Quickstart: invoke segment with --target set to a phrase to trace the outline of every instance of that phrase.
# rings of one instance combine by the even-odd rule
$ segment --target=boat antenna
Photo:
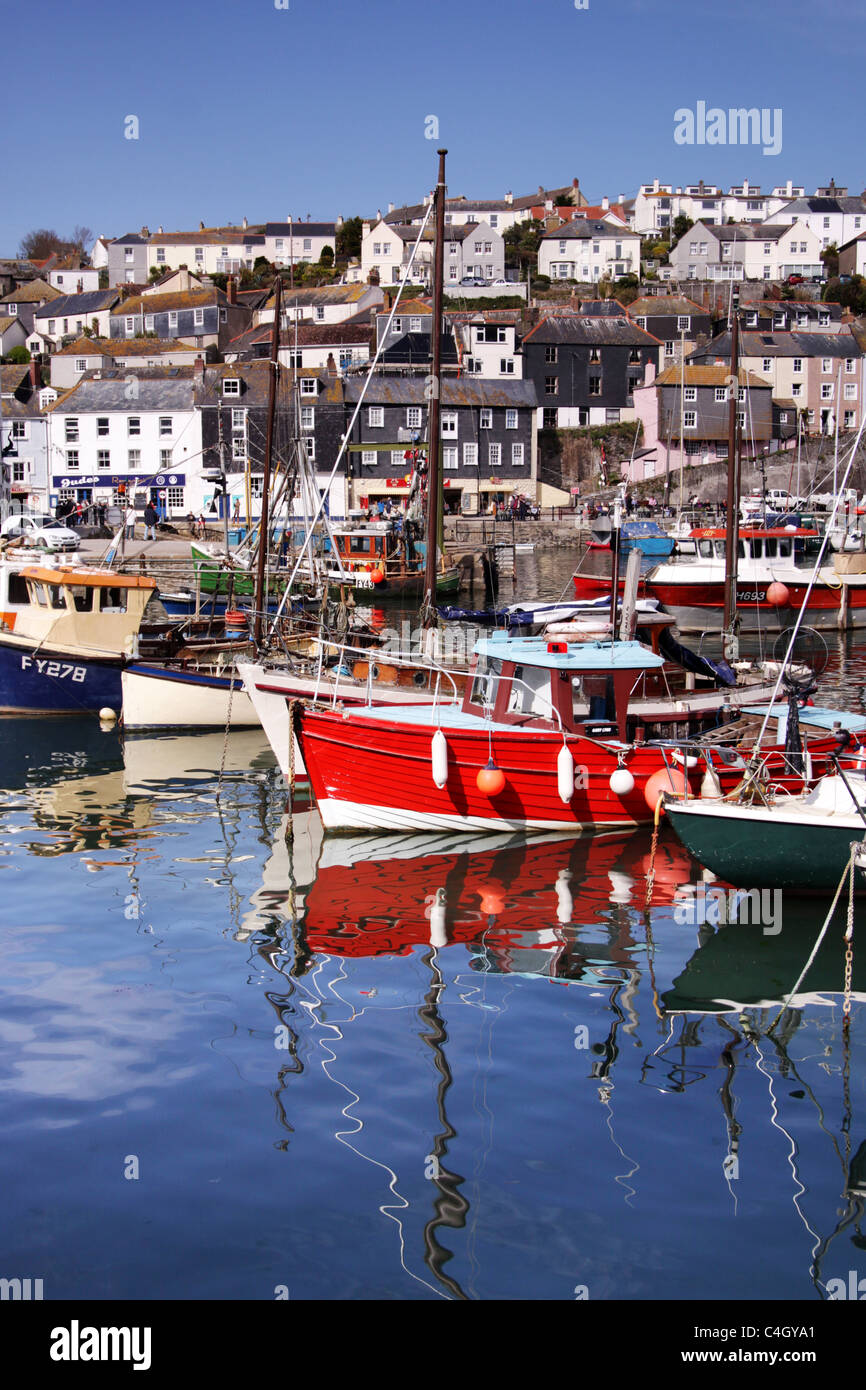
[[[424,623],[425,629],[434,626],[437,620],[435,608],[438,553],[442,525],[440,441],[441,344],[442,330],[444,263],[445,161],[447,150],[440,148],[438,179],[435,194],[434,272],[431,347],[431,373],[428,379],[429,411],[428,488],[427,506]]]

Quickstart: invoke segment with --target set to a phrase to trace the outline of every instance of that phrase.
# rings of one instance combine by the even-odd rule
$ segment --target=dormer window
[[[302,377],[300,380],[300,394],[303,396],[317,396],[317,378],[313,377]]]
[[[223,396],[239,396],[241,393],[241,382],[239,378],[226,378],[223,381]]]

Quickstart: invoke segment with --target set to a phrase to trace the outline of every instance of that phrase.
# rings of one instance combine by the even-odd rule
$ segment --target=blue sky
[[[784,183],[789,177],[811,189],[833,177],[859,194],[866,186],[862,69],[866,16],[861,0],[834,0],[832,7],[753,0],[727,0],[722,7],[678,0],[589,0],[588,10],[576,10],[573,0],[292,0],[280,11],[272,0],[152,0],[148,6],[95,0],[82,10],[59,0],[43,0],[37,10],[6,7],[3,46],[5,116],[0,131],[0,255],[15,254],[22,233],[42,225],[64,233],[77,223],[112,237],[145,225],[173,230],[231,221],[371,215],[390,202],[419,201],[435,180],[437,143],[448,146],[448,192],[495,198],[568,183],[576,176],[589,199],[633,193],[643,180]],[[751,146],[682,147],[673,142],[674,111],[704,100],[709,106],[782,108],[784,144],[776,157]],[[425,140],[425,116],[438,116],[440,141]],[[124,139],[124,117],[138,116],[139,140]]]

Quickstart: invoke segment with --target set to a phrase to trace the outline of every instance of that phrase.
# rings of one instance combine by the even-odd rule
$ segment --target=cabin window
[[[48,607],[48,597],[44,587],[40,582],[33,582],[31,585],[31,596],[39,606]]]
[[[28,600],[27,583],[20,574],[13,572],[8,575],[8,599],[9,603],[20,604],[26,604]]]
[[[50,606],[55,609],[66,609],[67,605],[64,590],[58,585],[46,585],[48,595],[50,600]]]
[[[99,611],[122,612],[127,612],[128,589],[119,587],[104,587],[99,589]]]
[[[725,559],[725,542],[722,540],[717,540],[714,545],[715,555],[719,558]]]
[[[87,612],[92,611],[92,604],[93,590],[83,585],[71,586],[70,591],[72,595],[74,607],[77,612]]]
[[[778,553],[780,558],[790,558],[792,554],[792,543],[790,539],[779,539],[778,544]]]
[[[777,554],[777,538],[771,537],[767,537],[764,542],[764,554],[766,558],[776,558]]]
[[[477,705],[492,707],[495,702],[496,691],[498,682],[502,669],[502,664],[501,660],[480,655],[473,680],[470,702]]]
[[[518,665],[514,671],[513,682],[508,701],[508,713],[529,714],[541,717],[552,718],[552,707],[550,681],[550,673],[546,668],[536,667],[525,667]]]
[[[572,683],[575,715],[578,719],[603,721],[609,723],[616,723],[616,707],[613,677],[606,674],[587,674],[573,678]]]
[[[698,542],[698,551],[701,557],[708,559],[712,558],[713,549],[711,540],[701,539]]]

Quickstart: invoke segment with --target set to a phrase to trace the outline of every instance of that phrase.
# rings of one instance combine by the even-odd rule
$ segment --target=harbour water
[[[3,1275],[43,1279],[45,1299],[753,1299],[825,1299],[830,1280],[866,1276],[863,952],[855,941],[851,1031],[842,1029],[844,905],[798,996],[769,1033],[813,946],[827,902],[785,897],[778,928],[685,919],[677,889],[702,877],[667,830],[661,835],[653,900],[645,911],[650,834],[525,842],[516,837],[322,837],[315,812],[298,804],[288,838],[284,784],[260,732],[126,739],[87,720],[5,720],[0,757],[0,985]],[[863,712],[866,650],[830,635],[821,702]],[[515,597],[559,597],[573,563],[568,551],[519,555]]]

